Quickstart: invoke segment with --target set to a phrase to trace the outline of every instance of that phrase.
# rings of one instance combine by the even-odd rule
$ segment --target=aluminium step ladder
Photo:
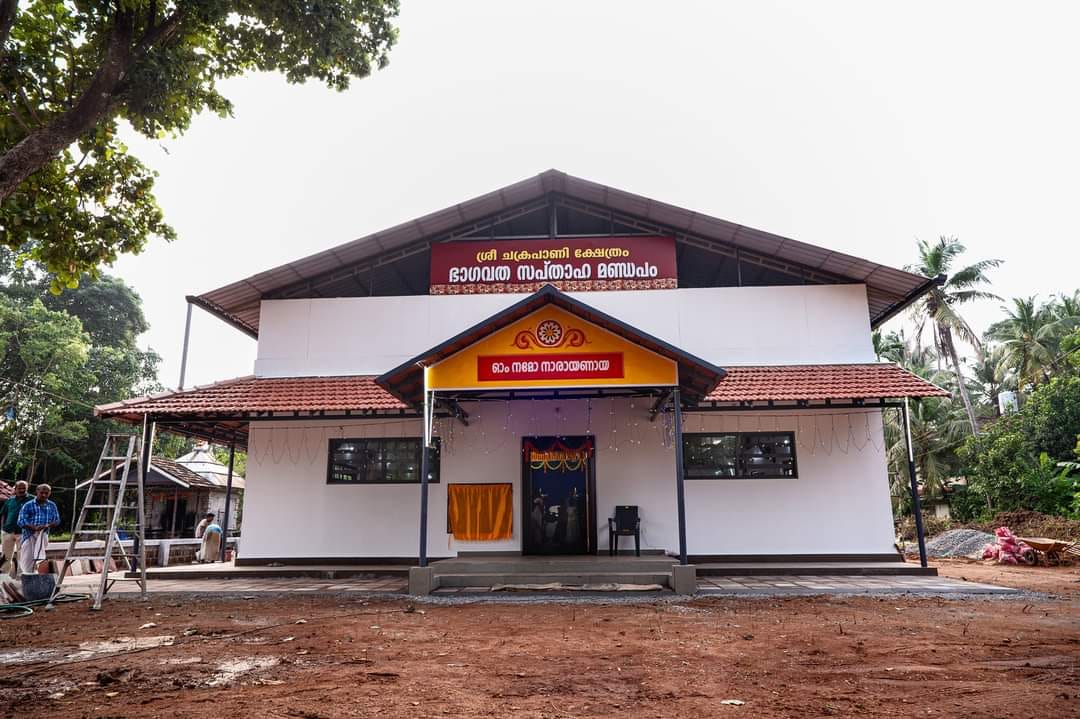
[[[106,437],[102,452],[94,473],[86,485],[85,499],[72,533],[68,548],[49,602],[49,607],[61,592],[64,580],[74,563],[88,560],[102,563],[98,590],[92,596],[92,610],[100,610],[103,599],[116,580],[109,577],[110,571],[139,570],[138,581],[143,599],[146,595],[145,554],[145,512],[143,484],[132,470],[138,472],[142,449],[141,437],[135,434],[110,433]],[[136,563],[125,549],[119,535],[120,530],[132,534],[138,555]],[[94,546],[85,546],[92,541]]]

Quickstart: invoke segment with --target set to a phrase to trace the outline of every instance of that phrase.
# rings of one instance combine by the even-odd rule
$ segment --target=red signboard
[[[604,352],[600,353],[546,354],[483,356],[477,357],[477,377],[480,382],[536,380],[569,380],[618,379],[624,377],[623,354],[618,352]]]
[[[437,243],[431,249],[430,294],[510,293],[535,291],[549,283],[564,291],[670,289],[678,287],[674,238],[654,236],[633,236],[576,239],[504,240]]]

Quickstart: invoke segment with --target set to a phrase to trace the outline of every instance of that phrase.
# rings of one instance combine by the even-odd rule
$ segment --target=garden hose
[[[45,599],[38,600],[19,603],[5,604],[0,604],[0,619],[13,619],[24,618],[33,614],[33,606],[89,600],[90,594],[70,593],[61,593],[51,600]]]

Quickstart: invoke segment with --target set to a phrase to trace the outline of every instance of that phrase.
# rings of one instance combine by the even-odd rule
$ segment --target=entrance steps
[[[666,556],[644,557],[607,557],[593,556],[571,557],[523,557],[480,556],[446,559],[432,563],[435,587],[490,587],[499,585],[546,584],[560,584],[573,586],[611,584],[655,585],[667,588],[672,586],[672,567],[678,561]]]

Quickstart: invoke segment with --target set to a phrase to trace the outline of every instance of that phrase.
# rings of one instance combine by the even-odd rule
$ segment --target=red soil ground
[[[818,598],[726,599],[649,603],[412,605],[404,601],[370,602],[294,595],[279,599],[110,601],[99,614],[77,603],[0,624],[0,673],[0,714],[15,717],[306,717],[656,717],[797,717],[822,715],[884,717],[1080,717],[1080,605],[1073,571],[949,565],[942,573],[1073,594],[1063,599]],[[71,657],[85,641],[106,641],[116,637],[174,637],[170,646]]]

